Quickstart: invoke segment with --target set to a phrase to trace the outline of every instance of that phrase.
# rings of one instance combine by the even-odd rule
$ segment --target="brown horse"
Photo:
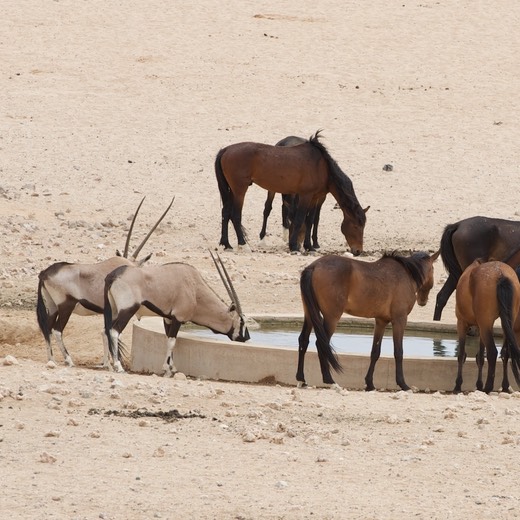
[[[416,302],[423,307],[427,302],[429,293],[434,283],[433,272],[433,264],[439,255],[439,251],[431,256],[425,252],[418,252],[408,257],[400,256],[394,253],[385,255],[375,262],[366,262],[335,255],[329,255],[318,259],[305,268],[301,274],[300,285],[304,311],[304,320],[299,339],[299,353],[296,379],[305,385],[304,370],[304,358],[309,342],[310,332],[314,329],[323,382],[327,384],[334,384],[329,368],[341,371],[341,366],[329,341],[343,312],[360,317],[375,318],[375,324],[371,355],[370,365],[365,378],[366,390],[374,390],[373,375],[376,363],[380,356],[381,344],[386,326],[392,322],[397,385],[404,390],[410,389],[405,381],[403,371],[403,338],[408,316]]]
[[[476,359],[478,370],[477,389],[488,393],[493,391],[497,356],[497,350],[494,339],[493,326],[496,319],[500,317],[504,336],[504,343],[501,353],[503,360],[503,370],[502,391],[509,392],[509,385],[507,367],[509,357],[511,357],[511,364],[516,382],[520,385],[520,349],[517,342],[520,337],[520,284],[517,273],[508,265],[499,261],[484,262],[477,258],[461,275],[456,288],[456,311],[459,346],[458,357],[458,370],[454,392],[460,392],[462,383],[462,370],[465,359],[465,341],[468,327],[475,325],[479,327],[480,335],[480,349]],[[482,372],[484,361],[484,349],[488,362],[488,371],[485,387],[482,380]]]
[[[364,209],[360,206],[351,181],[332,158],[319,139],[319,131],[306,142],[296,146],[283,147],[251,142],[237,143],[224,148],[218,152],[215,162],[215,171],[222,202],[222,227],[220,245],[227,249],[231,249],[228,236],[228,223],[232,221],[240,247],[246,244],[245,234],[242,224],[242,211],[245,195],[250,185],[254,183],[267,190],[279,193],[298,195],[298,203],[289,240],[290,251],[298,251],[298,234],[308,213],[329,192],[334,196],[343,212],[343,220],[341,230],[354,255],[359,255],[363,248],[363,235],[368,207]]]
[[[462,273],[475,259],[480,258],[485,261],[492,259],[503,261],[508,253],[520,247],[520,222],[480,216],[474,216],[446,226],[443,232],[440,245],[441,257],[449,276],[437,296],[433,320],[440,321],[442,311],[451,295],[455,290],[459,279]]]
[[[326,194],[307,215],[305,219],[305,224],[300,230],[300,234],[298,238],[298,244],[302,243],[305,250],[310,251],[315,251],[320,248],[318,240],[318,227],[320,218],[321,208],[325,200]],[[299,201],[297,195],[286,194],[282,194],[282,224],[284,232],[284,240],[288,239]],[[264,206],[262,227],[259,236],[261,240],[266,236],[267,221],[272,209],[273,202],[276,192],[269,190]],[[309,142],[304,138],[296,136],[288,136],[277,142],[275,146],[294,146]]]

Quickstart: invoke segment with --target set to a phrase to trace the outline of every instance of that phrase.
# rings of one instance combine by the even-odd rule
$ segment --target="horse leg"
[[[311,241],[311,233],[314,220],[315,213],[315,209],[311,209],[307,214],[305,218],[305,234],[303,244],[304,249],[307,251],[314,251]]]
[[[505,338],[501,351],[500,356],[502,360],[503,366],[502,390],[502,391],[508,393],[510,392],[510,386],[508,378],[508,363],[510,355],[510,349],[508,341]]]
[[[246,245],[245,233],[241,222],[242,215],[242,211],[244,200],[245,192],[243,193],[235,194],[233,201],[233,207],[231,215],[231,219],[236,233],[239,247]]]
[[[264,205],[263,218],[263,222],[259,237],[261,241],[266,235],[266,231],[267,221],[272,209],[272,205],[275,194],[275,192],[268,191],[267,197]],[[282,212],[283,210],[283,204],[282,206]]]
[[[304,318],[302,329],[298,339],[299,346],[298,353],[298,365],[297,370],[296,379],[301,385],[299,386],[306,386],[306,383],[304,375],[304,358],[308,347],[310,334],[312,329],[312,326],[309,319],[305,316]]]
[[[371,391],[376,389],[373,383],[373,376],[376,364],[380,356],[382,339],[383,339],[384,331],[389,321],[385,321],[376,317],[373,340],[370,358],[370,363],[369,368],[365,377],[366,391]]]
[[[466,359],[466,353],[465,348],[466,336],[467,324],[460,320],[457,322],[458,342],[458,354],[457,358],[458,362],[458,367],[456,380],[455,384],[454,393],[460,393],[462,385],[463,379],[462,375],[463,365]]]
[[[396,383],[404,391],[410,390],[410,388],[405,381],[403,369],[403,343],[404,331],[406,324],[406,316],[404,319],[394,320],[392,323],[393,334],[394,354],[396,373]]]
[[[492,329],[484,333],[484,340],[486,348],[487,359],[488,365],[488,369],[486,381],[484,388],[484,392],[489,393],[493,391],[494,385],[495,374],[497,357],[498,355],[496,346],[494,341]],[[481,332],[482,335],[482,329]]]
[[[219,244],[220,245],[224,246],[225,249],[233,249],[229,242],[228,230],[229,224],[229,220],[231,219],[232,209],[232,202],[227,202],[223,203],[222,212],[222,217],[221,238]]]
[[[330,316],[323,319],[323,326],[325,337],[316,334],[317,339],[316,344],[322,377],[323,383],[333,385],[335,382],[330,371],[330,364],[323,352],[330,349],[330,340],[336,328],[336,325],[341,315],[337,316]]]
[[[174,316],[172,319],[164,319],[163,322],[165,330],[167,337],[167,351],[165,360],[163,366],[164,371],[165,369],[164,377],[171,377],[171,375],[177,372],[177,370],[173,362],[173,351],[176,341],[176,337],[180,328],[181,324]]]
[[[478,372],[477,380],[476,385],[477,390],[482,391],[483,389],[483,380],[482,376],[485,357],[484,353],[485,351],[485,347],[481,339],[480,341],[479,350],[476,356],[476,361]]]
[[[456,288],[458,280],[451,274],[449,274],[448,278],[438,293],[436,299],[436,303],[433,320],[436,321],[440,321],[443,309],[446,305],[449,298]]]
[[[318,240],[318,227],[320,218],[321,208],[323,204],[323,200],[322,202],[318,203],[315,209],[314,220],[312,226],[312,245],[315,250],[321,249]]]
[[[283,239],[286,243],[289,238],[289,233],[292,215],[291,214],[291,206],[293,202],[295,196],[286,194],[282,194],[282,217],[283,235]]]
[[[308,211],[308,206],[304,201],[303,203],[300,196],[299,204],[295,212],[295,215],[291,225],[293,226],[290,233],[289,244],[289,248],[291,252],[299,252],[298,243],[298,238],[301,226],[304,224],[304,221]]]

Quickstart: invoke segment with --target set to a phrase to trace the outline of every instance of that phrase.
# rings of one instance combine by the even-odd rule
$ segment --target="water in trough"
[[[403,342],[404,355],[408,357],[457,357],[457,340],[455,335],[435,332],[419,333],[415,331],[405,335]],[[333,335],[331,343],[338,353],[348,353],[369,355],[372,347],[372,331],[365,328],[349,328],[348,330],[340,329]],[[274,327],[262,325],[259,330],[250,330],[251,342],[267,346],[277,346],[297,349],[298,345],[299,328],[278,326]],[[183,331],[218,340],[229,341],[225,336],[215,334],[206,328],[186,326]],[[390,328],[388,328],[382,342],[381,355],[393,356],[393,342]],[[478,337],[467,336],[466,351],[468,357],[475,357],[478,350]],[[311,334],[309,349],[315,351],[315,335]],[[497,343],[497,348],[501,347],[500,339]]]

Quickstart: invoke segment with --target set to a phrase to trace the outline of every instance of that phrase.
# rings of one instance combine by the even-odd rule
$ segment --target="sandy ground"
[[[131,245],[135,248],[174,195],[174,208],[140,254],[154,253],[151,264],[179,260],[195,265],[219,293],[224,294],[206,249],[217,247],[220,233],[220,201],[212,166],[219,148],[242,140],[273,143],[288,135],[309,136],[321,127],[328,151],[351,178],[362,207],[368,205],[364,260],[375,260],[386,250],[437,250],[444,225],[476,214],[518,219],[519,65],[518,55],[520,10],[509,2],[341,2],[334,0],[323,3],[285,1],[197,3],[92,1],[6,2],[0,6],[0,353],[0,417],[0,510],[12,518],[136,519],[149,518],[320,519],[357,518],[513,518],[519,516],[517,451],[520,439],[518,394],[464,395],[353,392],[120,375],[93,369],[101,357],[100,318],[73,318],[64,336],[78,367],[47,369],[44,343],[33,316],[38,272],[55,261],[96,262],[122,249],[131,216],[142,197],[146,196]],[[298,274],[314,257],[289,254],[282,238],[278,197],[263,244],[258,241],[265,192],[254,185],[248,192],[243,217],[252,251],[224,254],[246,314],[301,314]],[[348,249],[340,232],[340,214],[329,197],[322,210],[321,253],[343,253]],[[446,274],[438,261],[430,304],[412,311],[410,320],[431,321],[434,299]],[[443,321],[454,323],[453,298],[444,311]]]

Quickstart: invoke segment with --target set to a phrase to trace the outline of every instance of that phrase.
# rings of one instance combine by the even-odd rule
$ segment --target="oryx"
[[[231,305],[226,304],[207,283],[196,268],[188,264],[179,262],[169,263],[157,266],[147,266],[140,269],[128,266],[121,266],[108,275],[105,282],[105,302],[104,306],[105,330],[113,360],[114,370],[123,371],[119,358],[120,342],[119,337],[131,318],[136,314],[140,317],[154,315],[162,317],[167,338],[167,355],[163,366],[166,378],[176,371],[173,362],[173,350],[178,332],[183,323],[188,322],[207,327],[214,332],[226,335],[233,341],[246,342],[250,337],[238,298],[224,264],[217,253],[218,260],[210,253],[231,299]]]
[[[137,262],[137,256],[151,235],[166,215],[173,203],[174,199],[129,259],[128,252],[131,235],[137,215],[144,200],[144,196],[133,217],[127,236],[123,254],[116,250],[116,255],[102,262],[91,264],[85,264],[62,262],[57,262],[40,272],[37,299],[37,318],[40,329],[46,341],[48,360],[54,361],[51,343],[51,333],[61,350],[66,364],[70,366],[74,365],[73,361],[64,344],[62,335],[72,313],[83,315],[103,314],[103,292],[106,275],[118,267],[123,265],[140,266],[150,258],[151,254]],[[103,366],[109,368],[108,345],[105,341]]]

